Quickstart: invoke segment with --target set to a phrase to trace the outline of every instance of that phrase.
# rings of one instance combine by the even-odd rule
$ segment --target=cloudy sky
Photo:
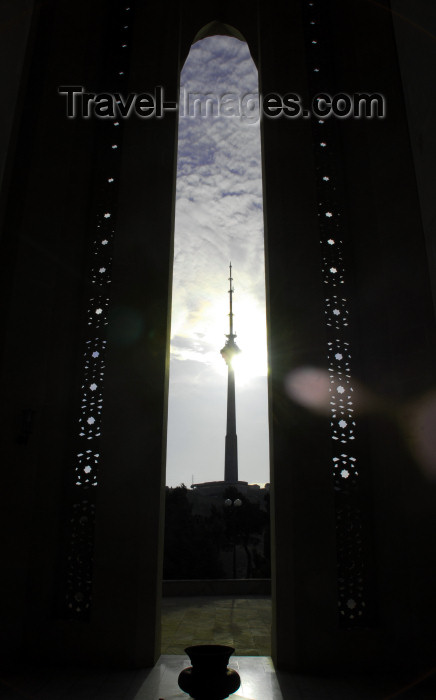
[[[233,263],[234,293],[234,327],[241,352],[236,370],[236,404],[240,480],[262,483],[269,481],[268,432],[267,415],[265,295],[260,135],[256,103],[252,96],[258,92],[257,73],[246,44],[231,37],[210,37],[194,44],[181,74],[181,115],[179,119],[179,139],[173,294],[167,464],[167,484],[172,486],[223,479],[226,416],[227,369],[219,351],[224,345],[229,322],[228,316],[229,260]],[[215,94],[206,113],[206,94]]]

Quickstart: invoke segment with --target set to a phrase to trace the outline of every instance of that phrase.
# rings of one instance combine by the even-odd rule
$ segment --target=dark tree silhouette
[[[220,558],[220,549],[223,536],[221,523],[218,517],[193,515],[192,506],[188,499],[187,487],[183,484],[174,489],[166,488],[165,546],[164,553],[164,569],[163,574],[165,579],[199,579],[222,578],[224,573]]]
[[[226,542],[224,546],[229,549],[240,545],[244,550],[246,557],[246,578],[259,577],[259,568],[265,569],[262,555],[258,551],[265,532],[269,524],[269,513],[261,509],[259,503],[251,501],[240,493],[236,487],[230,486],[224,492],[224,500],[229,499],[233,505],[224,508]],[[239,506],[234,505],[238,499],[242,502]]]
[[[204,514],[200,515],[193,512],[193,506],[188,488],[183,483],[179,488],[166,488],[166,506],[164,568],[164,579],[215,579],[235,576],[237,548],[242,549],[245,554],[245,578],[270,578],[269,548],[269,494],[265,496],[264,504],[251,501],[232,486],[226,488],[216,504],[207,503]],[[233,550],[233,571],[224,568],[222,554]],[[231,506],[224,505],[227,498],[232,502]],[[237,498],[241,500],[241,505],[233,505]]]

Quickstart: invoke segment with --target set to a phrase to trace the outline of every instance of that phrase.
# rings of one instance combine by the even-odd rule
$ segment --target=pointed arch
[[[235,26],[227,23],[220,20],[214,19],[200,27],[196,33],[182,40],[181,57],[181,69],[185,62],[193,45],[202,40],[208,38],[215,36],[228,36],[234,38],[247,44],[251,57],[258,71],[259,70],[257,44],[250,33],[242,32]]]
[[[230,36],[245,42],[246,40],[242,33],[237,29],[230,25],[217,20],[213,20],[201,28],[194,37],[193,44],[205,38],[217,35]]]

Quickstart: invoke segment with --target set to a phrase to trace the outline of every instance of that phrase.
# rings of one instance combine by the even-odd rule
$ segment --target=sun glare
[[[249,298],[241,300],[238,305],[234,323],[238,333],[237,343],[241,349],[241,353],[235,356],[232,362],[235,372],[236,383],[240,385],[246,385],[253,379],[257,377],[266,376],[267,370],[266,333],[265,313],[254,299]]]
[[[228,328],[228,302],[224,288],[216,292],[216,298],[199,305],[189,313],[182,308],[173,322],[173,338],[186,339],[186,347],[181,343],[173,345],[172,352],[181,360],[194,360],[211,366],[220,376],[227,375],[227,368],[219,349],[224,345]],[[250,295],[245,296],[241,293],[242,298],[234,303],[234,325],[237,336],[237,343],[242,351],[232,359],[237,385],[246,386],[253,378],[267,376],[266,328],[265,313],[258,301]]]

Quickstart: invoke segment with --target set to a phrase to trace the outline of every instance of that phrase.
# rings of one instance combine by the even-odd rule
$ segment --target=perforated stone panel
[[[324,304],[327,344],[327,356],[330,387],[330,414],[332,457],[332,485],[335,495],[339,624],[345,627],[368,624],[371,614],[368,608],[369,594],[369,570],[368,547],[363,544],[368,535],[362,508],[365,497],[364,481],[368,474],[362,475],[359,465],[362,453],[358,438],[359,432],[355,417],[355,401],[352,370],[354,361],[351,343],[352,298],[349,283],[352,273],[350,266],[345,264],[348,234],[344,213],[344,196],[341,180],[341,162],[336,117],[321,119],[311,115],[317,181],[318,211],[324,292]],[[312,98],[320,93],[335,94],[335,83],[330,58],[328,5],[320,0],[305,1],[304,8],[308,79]]]
[[[116,226],[116,211],[114,207],[117,196],[122,140],[122,124],[116,117],[100,119],[97,123],[97,156],[95,165],[94,202],[90,217],[89,262],[88,275],[90,295],[86,305],[79,409],[76,432],[76,447],[71,481],[67,489],[67,498],[69,502],[69,516],[66,529],[60,586],[59,616],[85,620],[89,618],[92,608],[92,595],[94,534],[98,487],[101,476],[100,440],[104,426],[104,390],[106,339],[109,309],[113,244]],[[128,70],[130,37],[133,18],[133,3],[121,2],[109,5],[113,14],[109,21],[107,40],[107,73],[102,92],[126,92],[126,82]]]

